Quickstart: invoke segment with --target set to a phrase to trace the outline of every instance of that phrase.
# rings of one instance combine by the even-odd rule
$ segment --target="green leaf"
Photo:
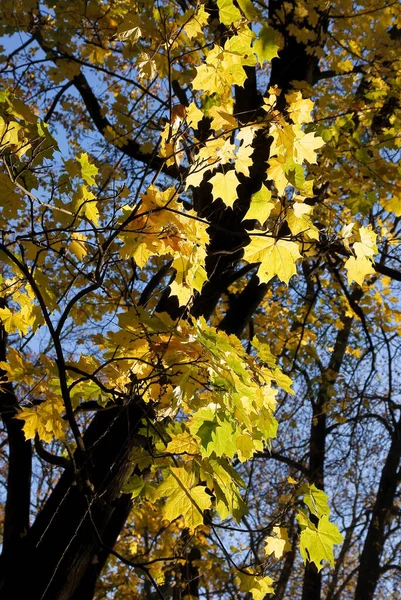
[[[229,458],[233,458],[237,450],[234,440],[234,433],[232,425],[229,421],[224,420],[217,425],[211,435],[211,441],[208,445],[207,451],[209,455],[213,452],[219,457],[228,456]]]

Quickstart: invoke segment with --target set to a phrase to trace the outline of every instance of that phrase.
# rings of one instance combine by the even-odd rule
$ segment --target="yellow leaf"
[[[325,142],[322,138],[317,136],[312,132],[305,134],[301,132],[302,136],[295,140],[294,145],[294,161],[297,157],[297,162],[301,163],[305,160],[312,164],[316,163],[317,159],[316,150],[323,146]]]
[[[207,24],[209,15],[206,13],[203,3],[196,13],[190,17],[186,14],[184,14],[184,23],[183,28],[187,36],[191,39],[195,38],[203,34],[203,27]]]
[[[225,25],[229,26],[233,23],[241,19],[241,14],[234,4],[233,0],[217,0],[217,4],[219,9],[219,13],[220,21]]]
[[[311,239],[319,240],[319,231],[313,224],[309,216],[313,209],[312,206],[299,202],[295,202],[292,207],[288,212],[286,219],[290,229],[293,235],[304,233]]]
[[[258,220],[261,225],[266,221],[269,216],[271,211],[274,207],[274,203],[270,202],[271,196],[271,191],[263,185],[259,191],[252,195],[250,207],[245,216],[243,220],[254,219]]]
[[[138,25],[140,21],[137,14],[128,13],[125,17],[122,23],[118,25],[116,34],[118,39],[122,41],[130,38],[130,43],[135,43],[141,36],[141,31]]]
[[[206,487],[202,485],[198,485],[196,479],[195,474],[187,471],[183,468],[170,467],[170,476],[158,486],[157,494],[159,498],[166,498],[165,504],[163,508],[163,517],[169,521],[173,521],[182,515],[186,527],[188,527],[192,532],[195,528],[203,523],[203,511],[211,507],[211,499],[210,495],[206,493]]]
[[[265,550],[266,555],[274,554],[277,559],[281,558],[284,553],[291,550],[291,545],[288,538],[288,532],[286,528],[278,527],[273,527],[273,532],[275,533],[275,537],[270,536],[266,539],[266,543]]]
[[[273,181],[276,188],[280,196],[283,195],[286,188],[289,184],[284,170],[285,168],[285,157],[280,157],[276,158],[274,157],[269,159],[269,167],[266,172],[268,179]]]
[[[76,231],[71,237],[72,240],[69,246],[70,251],[81,261],[87,253],[87,248],[85,244],[86,239],[87,239],[85,235]]]
[[[288,284],[290,277],[296,273],[296,261],[301,258],[297,243],[281,239],[277,240],[273,238],[262,235],[257,231],[248,233],[252,236],[250,244],[244,248],[244,259],[251,263],[261,263],[258,269],[258,276],[261,283],[268,283],[276,274],[280,280]],[[253,235],[259,233],[259,235]]]
[[[99,212],[97,206],[97,202],[93,200],[97,197],[90,191],[86,185],[80,185],[77,190],[73,195],[73,207],[74,211],[78,214],[82,214],[97,226],[99,223]]]
[[[234,203],[238,196],[236,191],[237,187],[240,183],[236,175],[235,171],[231,170],[226,173],[217,173],[210,181],[213,187],[212,193],[215,200],[221,198],[226,206],[232,207]]]
[[[252,596],[253,600],[264,600],[267,594],[274,594],[274,590],[272,586],[274,580],[268,576],[263,577],[239,572],[237,574],[237,579],[240,583],[240,588],[242,592],[249,592]]]
[[[77,161],[80,163],[81,171],[81,175],[85,182],[89,185],[96,185],[95,176],[98,172],[98,168],[94,165],[89,162],[88,153],[82,153],[77,157]]]
[[[367,227],[360,227],[359,230],[360,242],[354,242],[353,249],[358,258],[368,257],[372,257],[377,251],[376,240],[377,236],[375,232],[373,232],[370,225]]]
[[[254,53],[257,55],[258,61],[262,66],[265,61],[269,61],[278,56],[278,46],[275,41],[276,32],[270,27],[263,26],[258,35],[258,38],[254,44],[253,49]]]
[[[188,125],[195,129],[196,129],[198,124],[202,119],[204,117],[204,113],[198,108],[194,102],[192,102],[189,106],[186,111],[186,118]]]
[[[349,285],[355,280],[361,287],[363,284],[364,280],[367,276],[375,273],[372,263],[369,259],[363,256],[356,258],[352,256],[347,259],[344,266],[347,270],[348,280]]]
[[[64,410],[64,406],[61,400],[58,396],[53,396],[44,402],[33,408],[25,408],[19,411],[15,418],[24,421],[23,429],[25,435],[25,439],[33,439],[37,433],[40,439],[47,443],[51,442],[54,439],[63,440],[67,426],[66,422],[62,419],[61,415]]]
[[[383,201],[383,205],[386,211],[393,212],[397,217],[401,217],[401,192],[398,192],[400,193],[394,195],[391,199]]]
[[[18,332],[21,336],[27,334],[32,323],[32,318],[29,319],[28,315],[23,313],[23,311],[12,312],[9,308],[2,308],[0,311],[0,318],[6,331],[11,334]]]
[[[297,91],[286,95],[286,99],[289,105],[288,112],[292,120],[295,124],[299,124],[311,122],[312,120],[311,112],[313,108],[313,102],[309,99],[303,99],[301,92]]]

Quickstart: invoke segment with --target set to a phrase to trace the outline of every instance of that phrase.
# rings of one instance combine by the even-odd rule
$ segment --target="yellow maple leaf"
[[[242,592],[249,592],[252,596],[253,600],[264,600],[267,594],[274,594],[274,590],[272,586],[274,580],[268,576],[264,577],[246,573],[238,572],[237,577],[236,577],[240,584],[240,588]]]
[[[29,330],[33,323],[34,319],[32,316],[31,312],[26,306],[19,311],[12,312],[8,307],[0,309],[0,318],[6,331],[11,334],[18,332],[20,336],[27,334]]]
[[[249,232],[252,237],[249,245],[244,248],[244,259],[251,263],[260,263],[257,274],[261,283],[268,283],[273,277],[277,275],[279,279],[287,284],[292,275],[296,274],[296,261],[301,258],[297,243],[281,239],[277,240],[273,238],[262,235],[258,232]],[[251,234],[259,234],[257,236]]]
[[[226,206],[232,207],[238,196],[236,190],[240,182],[237,177],[235,171],[231,170],[226,173],[218,173],[211,178],[210,182],[213,187],[212,191],[213,197],[216,201],[220,197]]]
[[[80,261],[84,258],[87,253],[87,248],[85,243],[87,239],[85,235],[79,232],[74,232],[71,237],[71,242],[69,245],[69,249]]]
[[[170,522],[181,516],[186,526],[192,531],[198,526],[203,523],[203,511],[211,507],[211,497],[206,492],[206,487],[198,484],[194,473],[189,472],[183,468],[170,467],[170,476],[158,486],[157,494],[159,498],[167,498],[163,510],[163,517]]]
[[[317,157],[316,150],[323,146],[325,142],[321,137],[317,136],[312,132],[305,134],[303,132],[299,132],[299,137],[295,140],[294,145],[294,161],[301,163],[305,160],[314,165],[317,161]]]
[[[302,233],[306,234],[308,238],[312,239],[319,240],[319,231],[313,224],[309,216],[309,215],[313,210],[312,206],[299,202],[295,202],[292,207],[288,212],[286,219],[293,236]]]
[[[33,408],[25,408],[19,411],[15,418],[24,421],[23,429],[25,435],[25,439],[33,439],[37,433],[39,438],[46,443],[50,442],[54,439],[60,440],[64,438],[67,425],[65,421],[61,418],[61,414],[64,410],[64,406],[61,400],[58,396],[51,396],[45,402]]]
[[[80,185],[77,190],[73,195],[73,210],[78,214],[84,214],[86,218],[93,222],[97,226],[99,223],[99,212],[97,207],[97,203],[95,199],[95,195],[90,191],[86,185]]]
[[[185,13],[183,18],[184,22],[183,28],[188,38],[192,39],[197,37],[203,34],[203,27],[207,25],[209,15],[205,10],[204,5],[200,5],[199,9],[191,17],[189,13]]]
[[[348,280],[349,285],[355,280],[361,287],[363,284],[364,280],[367,276],[375,273],[372,263],[369,259],[363,256],[356,258],[352,256],[347,259],[344,266],[347,270]]]
[[[289,184],[285,172],[285,157],[274,157],[269,159],[269,167],[266,172],[268,179],[273,181],[279,195],[283,195],[286,188]]]
[[[259,191],[252,195],[251,200],[250,207],[245,216],[244,220],[250,219],[254,219],[258,220],[261,225],[266,221],[274,207],[274,203],[270,201],[271,197],[271,191],[263,185]]]
[[[188,125],[194,128],[196,128],[198,124],[202,119],[204,117],[204,113],[198,108],[194,102],[191,102],[191,103],[186,110],[186,118]]]
[[[370,225],[367,227],[360,227],[359,230],[360,242],[355,242],[353,246],[353,250],[358,258],[368,257],[372,257],[377,251],[376,240],[377,236],[375,232],[373,232]]]
[[[303,99],[301,92],[297,91],[286,95],[286,99],[289,105],[288,111],[290,116],[293,122],[297,124],[307,123],[312,121],[311,112],[314,106],[313,102],[309,99]]]
[[[275,537],[269,536],[266,540],[265,551],[266,555],[274,554],[277,560],[281,557],[284,553],[291,550],[291,545],[288,538],[288,532],[286,528],[278,527],[273,527],[273,532],[275,533]]]

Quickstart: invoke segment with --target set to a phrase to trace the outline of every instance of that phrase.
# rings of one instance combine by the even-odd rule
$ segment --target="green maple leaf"
[[[225,455],[231,458],[233,458],[237,450],[234,440],[234,433],[233,428],[230,422],[225,420],[219,423],[211,434],[211,441],[208,445],[207,450],[209,456],[214,451],[217,457],[222,457]]]

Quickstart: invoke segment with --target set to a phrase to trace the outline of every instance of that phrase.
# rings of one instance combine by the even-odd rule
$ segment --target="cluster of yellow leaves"
[[[349,283],[355,281],[362,287],[364,280],[367,276],[375,273],[373,266],[373,257],[377,250],[376,242],[377,234],[373,232],[370,225],[366,227],[363,226],[359,228],[357,239],[360,239],[352,244],[352,255],[347,260],[344,265],[347,270]],[[353,227],[351,223],[343,233],[344,244],[349,249],[350,239]]]
[[[7,295],[3,292],[8,302],[12,301],[12,309],[6,306],[0,309],[0,318],[6,331],[10,334],[17,333],[21,336],[27,334],[30,329],[35,325],[36,318],[38,315],[37,307],[34,302],[34,294],[29,284],[24,290],[17,278],[14,280],[4,280],[2,287],[7,291]]]
[[[0,362],[0,367],[4,372],[8,380],[14,382],[15,386],[22,386],[25,395],[30,389],[35,390],[35,395],[38,399],[37,404],[24,406],[15,417],[24,421],[23,428],[26,439],[33,439],[37,435],[42,440],[47,443],[55,439],[63,440],[67,429],[67,423],[62,417],[65,410],[60,391],[58,378],[53,364],[46,357],[42,356],[40,366],[32,364],[14,349],[10,348],[6,361]]]
[[[47,443],[51,442],[55,439],[60,440],[64,438],[67,427],[67,422],[60,416],[64,413],[65,408],[61,397],[56,395],[52,397],[32,408],[28,407],[20,410],[16,416],[16,418],[24,421],[23,429],[26,439],[34,439],[36,434],[42,440]]]
[[[177,296],[181,305],[186,305],[193,293],[193,289],[200,291],[206,278],[206,272],[204,266],[208,236],[205,223],[201,222],[192,211],[184,211],[182,204],[178,203],[176,189],[171,187],[163,191],[154,186],[150,186],[146,193],[142,195],[140,204],[133,209],[128,206],[122,207],[123,215],[120,221],[123,225],[122,232],[119,236],[123,243],[120,251],[123,257],[132,256],[139,267],[143,268],[152,256],[167,256],[173,258],[172,266],[176,271],[176,277],[171,287],[171,293]]]

